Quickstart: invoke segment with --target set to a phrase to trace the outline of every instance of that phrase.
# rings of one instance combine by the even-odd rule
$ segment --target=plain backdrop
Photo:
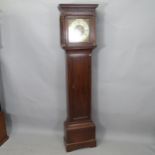
[[[99,4],[97,11],[97,41],[98,47],[93,51],[92,74],[92,96],[93,100],[92,105],[92,115],[97,127],[97,134],[100,139],[115,139],[145,142],[153,142],[155,139],[155,0],[91,0],[87,1],[79,0],[0,0],[1,20],[1,49],[0,53],[1,75],[1,97],[3,109],[6,112],[9,134],[18,133],[63,133],[63,123],[66,117],[66,90],[65,67],[65,53],[60,46],[59,16],[60,14],[57,7],[59,3],[95,3]]]

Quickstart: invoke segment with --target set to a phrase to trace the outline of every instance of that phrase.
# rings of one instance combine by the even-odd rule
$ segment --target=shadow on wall
[[[105,8],[105,4],[99,4],[99,9],[97,11],[96,26],[97,44],[97,48],[94,50],[92,60],[92,115],[93,119],[95,122],[96,126],[96,130],[97,140],[98,144],[102,143],[104,135],[105,135],[105,128],[101,122],[100,120],[99,113],[99,100],[98,83],[97,85],[99,77],[98,68],[99,67],[98,64],[99,53],[102,51],[103,53],[104,43],[104,16],[103,11]],[[104,119],[103,117],[102,119]]]
[[[8,133],[10,133],[12,129],[12,124],[11,117],[8,113],[7,115],[5,104],[5,98],[3,82],[3,70],[2,55],[2,50],[3,46],[2,41],[2,14],[3,16],[1,9],[0,12],[0,111],[1,111],[5,112],[6,116],[6,119],[8,127]]]

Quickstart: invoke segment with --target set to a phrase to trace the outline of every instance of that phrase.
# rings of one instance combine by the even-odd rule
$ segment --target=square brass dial
[[[69,43],[76,43],[89,42],[90,34],[90,19],[81,18],[78,18],[74,19],[68,19],[68,24],[67,22],[68,28],[68,39]]]

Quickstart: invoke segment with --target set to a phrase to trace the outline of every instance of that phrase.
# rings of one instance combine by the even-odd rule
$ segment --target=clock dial
[[[69,19],[68,26],[68,36],[69,42],[73,43],[84,42],[88,42],[89,40],[89,32],[90,34],[89,25],[89,19],[71,19],[70,21]]]

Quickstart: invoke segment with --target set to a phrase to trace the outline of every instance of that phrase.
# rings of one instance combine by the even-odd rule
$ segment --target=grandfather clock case
[[[95,11],[98,5],[96,4],[60,4],[59,9],[61,14],[60,17],[60,27],[61,43],[61,47],[65,50],[66,54],[66,65],[67,87],[67,118],[64,124],[64,128],[65,132],[64,140],[67,151],[73,151],[73,150],[85,147],[96,147],[95,125],[91,118],[91,58],[93,49],[96,47],[96,13]]]

